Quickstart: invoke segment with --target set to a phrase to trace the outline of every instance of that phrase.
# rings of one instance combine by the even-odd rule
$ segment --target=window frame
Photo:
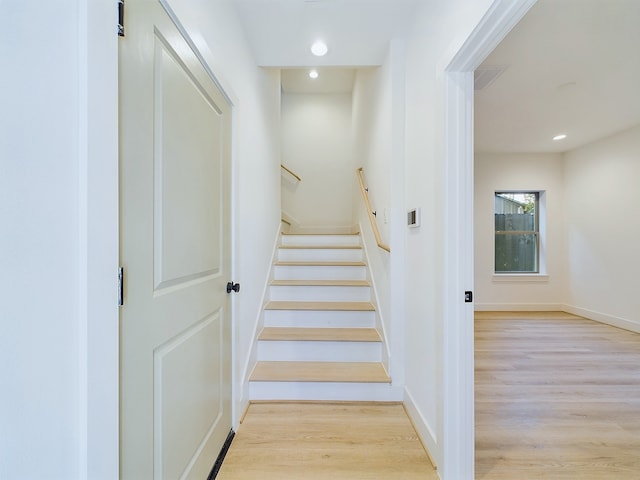
[[[516,275],[527,276],[537,276],[542,274],[542,255],[541,224],[542,210],[541,208],[544,192],[539,190],[495,190],[494,195],[493,211],[494,221],[493,229],[494,231],[493,255],[494,259],[494,276],[512,276]],[[506,195],[513,194],[534,195],[534,230],[511,231],[509,230],[496,230],[495,219],[496,212],[495,199],[498,195]],[[503,235],[507,236],[516,235],[532,235],[534,238],[535,252],[534,250],[535,260],[534,270],[496,270],[496,244],[495,240],[497,235]]]

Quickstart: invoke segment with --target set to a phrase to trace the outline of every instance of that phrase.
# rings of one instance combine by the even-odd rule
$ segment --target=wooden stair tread
[[[381,342],[381,338],[378,332],[375,328],[309,328],[287,327],[264,327],[257,340],[270,341],[325,341],[348,342]]]
[[[359,232],[351,233],[346,233],[342,232],[338,233],[326,233],[328,232],[321,233],[310,233],[290,232],[281,232],[281,235],[294,236],[354,236],[359,235]]]
[[[250,377],[250,381],[261,382],[341,382],[364,383],[391,383],[391,380],[382,364],[378,362],[281,362],[267,361],[257,363]]]
[[[363,246],[357,245],[280,245],[279,248],[281,249],[304,250],[304,249],[313,250],[339,250],[343,249],[347,250],[361,250]]]
[[[375,307],[369,302],[329,302],[315,301],[311,302],[299,301],[270,301],[265,306],[265,310],[307,310],[330,311],[375,311]]]
[[[359,261],[318,261],[306,262],[284,261],[279,261],[275,262],[275,266],[366,266],[366,263]]]
[[[277,286],[347,286],[370,287],[371,285],[369,281],[365,280],[273,280],[270,285]]]

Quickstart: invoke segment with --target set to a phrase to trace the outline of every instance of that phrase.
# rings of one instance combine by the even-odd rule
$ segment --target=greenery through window
[[[539,273],[539,192],[496,192],[494,199],[495,235],[495,273]]]

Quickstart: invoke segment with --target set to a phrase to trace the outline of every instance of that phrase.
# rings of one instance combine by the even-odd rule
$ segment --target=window
[[[495,273],[539,273],[540,232],[539,208],[540,198],[540,192],[496,192],[494,199],[495,241]]]

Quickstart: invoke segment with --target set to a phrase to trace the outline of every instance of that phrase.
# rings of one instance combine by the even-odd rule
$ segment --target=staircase
[[[255,400],[327,400],[382,401],[394,399],[390,378],[383,365],[383,340],[376,327],[376,314],[359,234],[287,234],[283,233],[273,269],[273,280],[269,288],[269,298],[264,311],[264,327],[257,337],[257,362],[250,378],[250,399]]]

